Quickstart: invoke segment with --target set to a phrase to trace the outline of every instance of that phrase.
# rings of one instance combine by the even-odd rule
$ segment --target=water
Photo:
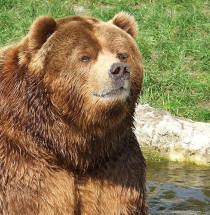
[[[177,163],[171,163],[147,162],[147,197],[150,209],[150,215],[159,215],[166,214],[171,215],[175,214],[184,215],[210,215],[210,167],[200,167],[196,166]]]

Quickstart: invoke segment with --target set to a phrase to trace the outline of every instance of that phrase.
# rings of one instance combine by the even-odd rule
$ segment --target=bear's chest
[[[46,189],[43,195],[45,203],[44,206],[48,212],[47,214],[56,214],[61,215],[65,214],[86,215],[106,215],[135,214],[137,211],[141,201],[140,183],[135,175],[130,174],[126,168],[119,170],[115,163],[114,165],[103,166],[96,170],[96,171],[79,176],[65,172],[58,172],[50,177],[46,181]],[[131,182],[128,186],[128,180]]]

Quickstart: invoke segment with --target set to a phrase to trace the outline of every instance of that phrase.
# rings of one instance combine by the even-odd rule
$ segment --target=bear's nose
[[[112,78],[116,80],[121,79],[128,80],[130,76],[130,68],[127,64],[122,62],[117,62],[119,63],[113,63],[110,70],[109,69],[109,73],[111,77]]]

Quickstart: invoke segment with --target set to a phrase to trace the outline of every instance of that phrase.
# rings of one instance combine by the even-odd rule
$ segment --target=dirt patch
[[[201,105],[205,108],[210,109],[210,100],[207,100]]]

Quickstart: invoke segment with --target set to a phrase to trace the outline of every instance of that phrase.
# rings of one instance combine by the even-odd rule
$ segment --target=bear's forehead
[[[110,23],[104,22],[92,17],[88,17],[72,16],[74,17],[69,17],[57,20],[58,30],[62,36],[62,39],[67,42],[68,41],[74,41],[77,45],[88,46],[88,45],[92,46],[97,46],[97,50],[101,47],[109,49],[130,49],[135,46],[133,39],[125,32],[121,29],[114,25]]]

